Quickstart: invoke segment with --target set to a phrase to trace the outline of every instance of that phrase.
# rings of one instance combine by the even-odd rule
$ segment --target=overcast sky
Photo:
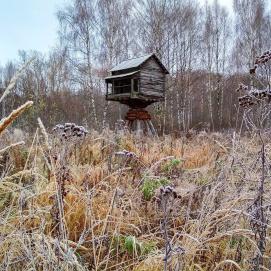
[[[18,50],[36,50],[46,54],[52,46],[53,47],[57,39],[57,23],[56,14],[57,8],[61,7],[65,3],[70,1],[68,0],[0,0],[0,65],[5,63],[9,60],[13,60],[17,58],[18,54]],[[219,0],[220,3],[227,7],[231,8],[231,0]],[[203,4],[206,0],[200,0]],[[207,1],[211,2],[214,0],[209,0]]]
[[[232,11],[232,6],[233,0],[218,0],[219,3],[223,6],[229,9],[229,11]],[[213,0],[207,0],[208,1],[206,2],[212,3],[215,1]],[[206,1],[206,0],[198,0],[202,3],[205,3]]]
[[[4,64],[9,60],[16,59],[18,55],[18,50],[22,49],[25,50],[35,50],[43,52],[47,52],[55,44],[57,37],[57,23],[56,14],[57,8],[62,6],[67,0],[0,0],[0,64]]]

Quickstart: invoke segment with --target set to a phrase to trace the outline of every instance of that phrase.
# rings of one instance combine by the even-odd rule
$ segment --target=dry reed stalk
[[[192,266],[198,268],[198,270],[203,271],[205,270],[198,265],[199,264],[194,264],[194,266]]]
[[[207,239],[203,241],[202,240],[202,244],[216,243],[220,241],[225,238],[234,236],[234,235],[238,236],[237,235],[245,237],[254,236],[252,231],[247,229],[237,229],[223,233],[216,233],[218,234],[214,237]]]
[[[70,240],[67,241],[69,246],[72,248],[74,248],[74,252],[82,251],[85,252],[89,252],[90,250],[90,249],[77,243]]]
[[[45,144],[48,150],[50,149],[49,140],[49,138],[48,133],[47,133],[44,125],[40,118],[36,119],[38,120],[38,123],[41,130],[41,132],[44,138],[45,142]]]
[[[24,104],[11,112],[9,116],[2,119],[0,123],[0,134],[17,118],[26,110],[32,106],[33,104],[33,102],[31,101],[29,101]]]
[[[23,141],[19,141],[21,142],[17,142],[10,145],[0,150],[0,154],[3,154],[4,153],[11,148],[12,148],[23,145],[26,143]]]
[[[235,261],[231,260],[223,260],[225,261],[221,261],[213,270],[213,271],[220,270],[222,269],[218,269],[223,265],[228,264],[235,266],[237,269],[242,271],[242,269]]]
[[[11,79],[9,84],[2,95],[0,99],[0,103],[2,102],[4,98],[8,95],[13,87],[14,87],[17,80],[22,74],[23,72],[26,68],[35,58],[33,58],[31,59],[24,64],[15,74]]]
[[[17,179],[18,179],[18,183],[19,181],[19,179],[23,176],[27,175],[31,175],[32,173],[32,171],[30,170],[25,169],[23,170],[18,172],[10,176],[7,176],[1,179],[2,184],[4,182],[11,182]]]
[[[150,167],[149,172],[151,172],[162,163],[165,161],[174,159],[176,157],[172,156],[167,156],[169,157],[164,157],[155,163]]]

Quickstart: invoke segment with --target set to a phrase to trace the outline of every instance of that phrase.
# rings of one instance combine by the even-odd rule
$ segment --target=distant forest
[[[271,48],[271,15],[267,0],[233,0],[233,12],[229,12],[216,1],[212,4],[202,4],[194,0],[72,0],[56,12],[59,24],[59,41],[47,56],[37,52],[20,51],[16,62],[10,62],[0,68],[0,89],[5,88],[17,69],[33,58],[33,60],[18,80],[12,92],[1,106],[0,110],[2,117],[26,100],[33,100],[35,106],[17,124],[20,128],[34,130],[37,125],[37,118],[40,116],[46,127],[53,127],[56,123],[71,122],[87,126],[89,130],[100,131],[107,127],[113,129],[117,120],[124,116],[127,108],[116,103],[104,101],[105,85],[104,80],[113,66],[124,60],[153,52],[159,57],[170,72],[167,82],[165,102],[151,106],[155,126],[161,134],[186,132],[190,129],[217,131],[238,127],[243,109],[238,106],[238,94],[235,90],[240,82],[248,84],[255,84],[248,72],[259,54]]]

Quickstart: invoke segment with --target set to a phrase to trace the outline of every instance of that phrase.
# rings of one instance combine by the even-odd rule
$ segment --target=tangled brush
[[[250,87],[246,85],[242,84],[240,84],[236,90],[237,92],[241,92],[240,91],[245,93],[246,94],[238,98],[239,100],[239,105],[243,107],[250,107],[257,104],[261,101],[265,100],[269,103],[271,99],[271,95],[270,82],[267,81],[267,87],[262,88],[264,89],[259,89],[254,87]],[[256,76],[256,70],[260,67],[266,70],[266,73],[268,73],[268,68],[267,64],[271,59],[271,51],[265,51],[261,56],[257,56],[254,65],[254,67],[249,70],[250,75]],[[266,85],[262,82],[260,82],[262,86]]]

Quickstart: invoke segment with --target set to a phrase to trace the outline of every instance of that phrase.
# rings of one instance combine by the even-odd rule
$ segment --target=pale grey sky
[[[56,16],[57,9],[70,0],[0,0],[0,65],[5,63],[9,60],[15,60],[18,56],[18,50],[35,50],[46,53],[54,46],[57,40],[57,32],[58,26]],[[232,4],[232,0],[218,0],[221,4],[231,9]],[[199,0],[203,5],[206,0]],[[213,0],[207,0],[210,4]]]
[[[221,5],[225,7],[231,12],[232,10],[232,6],[233,0],[218,0],[218,1]],[[203,4],[207,1],[208,3],[212,3],[215,1],[213,0],[198,0]]]
[[[9,60],[17,59],[18,54],[18,50],[36,50],[45,53],[52,47],[53,47],[57,39],[57,22],[56,15],[57,8],[62,6],[67,0],[0,0],[0,65],[5,63]]]

